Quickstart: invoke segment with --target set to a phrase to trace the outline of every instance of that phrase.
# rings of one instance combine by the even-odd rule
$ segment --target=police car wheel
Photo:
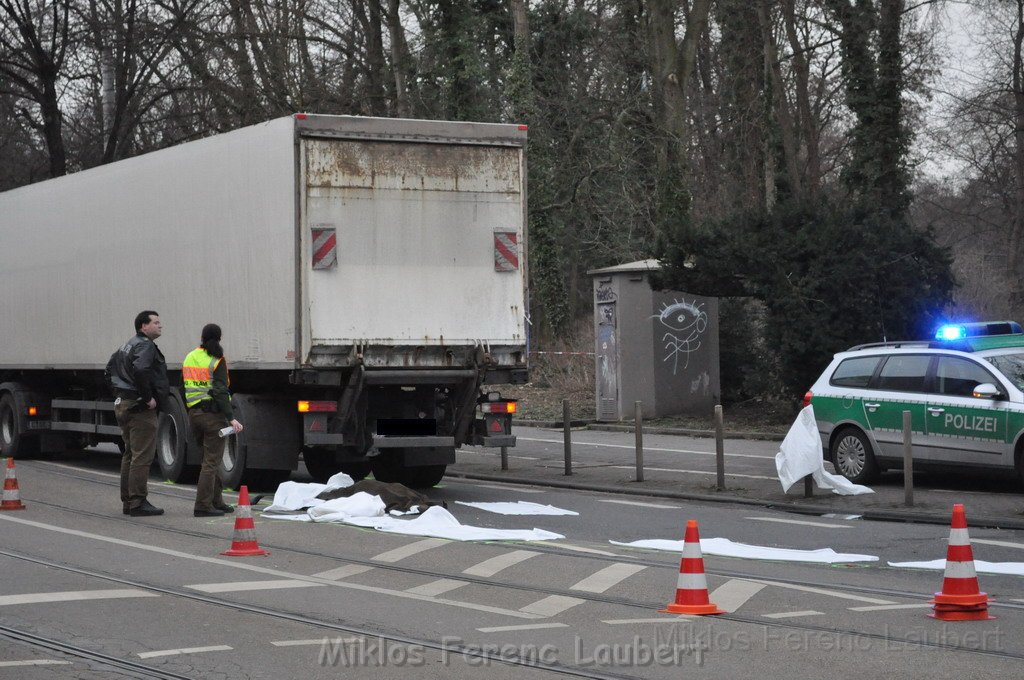
[[[851,428],[847,428],[839,432],[833,441],[832,448],[832,461],[835,467],[836,471],[851,481],[859,484],[872,481],[877,477],[879,470],[870,443],[861,431]]]

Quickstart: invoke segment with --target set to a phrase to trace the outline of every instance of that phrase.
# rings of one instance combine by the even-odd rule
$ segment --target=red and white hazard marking
[[[312,267],[314,270],[331,268],[336,266],[337,262],[336,239],[336,228],[314,227],[312,231],[313,246],[312,247]]]
[[[517,271],[519,267],[518,246],[518,240],[517,233],[513,232],[494,232],[494,251],[495,271],[502,272]]]

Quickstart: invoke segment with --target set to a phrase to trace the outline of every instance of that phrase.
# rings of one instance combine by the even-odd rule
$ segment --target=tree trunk
[[[409,53],[404,30],[401,20],[399,5],[399,0],[388,0],[388,11],[385,17],[389,32],[392,68],[395,84],[395,108],[399,117],[407,118],[412,117],[412,108],[409,101],[408,84]]]

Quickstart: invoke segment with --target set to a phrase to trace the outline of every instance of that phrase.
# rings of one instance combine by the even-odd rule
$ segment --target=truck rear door
[[[523,242],[524,204],[522,148],[515,146],[303,137],[301,162],[305,194],[301,224],[308,318],[304,347],[359,344],[380,345],[432,345],[523,344],[525,335]]]

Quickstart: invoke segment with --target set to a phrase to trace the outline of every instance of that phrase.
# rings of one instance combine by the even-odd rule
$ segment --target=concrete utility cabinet
[[[643,260],[587,272],[593,276],[596,350],[596,385],[597,419],[603,421],[632,420],[635,401],[642,401],[645,418],[682,414],[707,416],[711,414],[720,397],[718,319],[718,299],[672,291],[653,291],[650,285],[650,274],[660,268],[658,260]]]

